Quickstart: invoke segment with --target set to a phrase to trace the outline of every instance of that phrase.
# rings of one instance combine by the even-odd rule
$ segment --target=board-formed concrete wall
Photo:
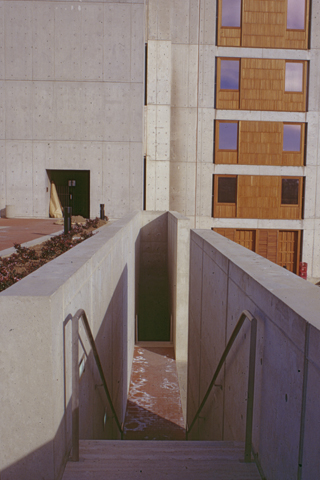
[[[318,288],[252,252],[211,231],[194,229],[191,233],[190,260],[188,397],[188,420],[189,426],[204,395],[227,342],[243,309],[248,310],[256,317],[258,325],[253,426],[253,448],[268,480],[318,479],[320,468],[319,445],[320,417],[317,399],[320,394],[320,323],[319,319],[320,301]],[[247,378],[249,357],[248,353],[250,324],[248,320],[244,325],[220,375],[200,416],[191,433],[190,438],[244,441],[245,435]]]
[[[49,263],[0,294],[1,330],[0,348],[1,354],[0,381],[1,385],[0,396],[1,409],[0,436],[1,451],[0,462],[1,479],[33,479],[55,480],[59,477],[71,448],[71,323],[67,318],[69,314],[74,315],[79,308],[85,309],[95,339],[110,391],[120,423],[124,420],[134,347],[135,315],[136,254],[139,250],[139,234],[142,222],[142,213],[133,213],[114,223],[103,227],[95,236]],[[80,328],[81,339],[88,356],[83,374],[80,379],[80,433],[82,438],[119,438],[102,388],[97,386],[101,384],[86,337]]]
[[[3,214],[5,205],[14,205],[16,217],[49,217],[50,186],[46,170],[90,170],[90,215],[94,217],[99,214],[99,203],[105,204],[106,215],[118,219],[128,212],[142,208],[143,121],[144,37],[144,0],[126,1],[115,0],[49,1],[45,0],[31,1],[2,0],[0,5],[0,210]]]

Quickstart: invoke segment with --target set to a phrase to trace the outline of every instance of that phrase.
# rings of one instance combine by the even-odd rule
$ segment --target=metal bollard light
[[[105,219],[105,204],[100,204],[100,219],[103,220]]]
[[[64,232],[65,236],[71,229],[71,221],[72,211],[72,207],[64,207]]]

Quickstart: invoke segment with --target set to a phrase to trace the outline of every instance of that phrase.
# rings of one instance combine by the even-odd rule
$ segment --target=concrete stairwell
[[[68,463],[62,480],[151,480],[179,480],[261,480],[256,465],[252,463],[244,463],[244,444],[239,442],[185,441],[185,431],[173,347],[136,346],[135,350],[127,408],[124,425],[124,441],[98,440],[81,440],[80,445],[80,461]]]
[[[64,475],[62,480],[181,480],[261,480],[256,464],[243,462],[244,444],[237,442],[176,441],[110,441],[82,440],[80,444],[80,462],[68,462]]]

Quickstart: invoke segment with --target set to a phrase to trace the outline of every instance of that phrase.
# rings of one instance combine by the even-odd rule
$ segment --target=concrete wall
[[[169,283],[170,301],[173,329],[173,340],[175,351],[176,364],[178,375],[181,399],[184,417],[186,420],[187,404],[187,374],[188,352],[188,313],[189,281],[189,256],[190,220],[176,212],[168,212],[168,261]]]
[[[318,449],[320,416],[317,402],[320,392],[320,357],[319,353],[320,325],[319,319],[320,301],[318,288],[265,259],[211,231],[197,230],[191,232],[190,261],[188,397],[188,424],[191,420],[205,393],[224,348],[242,311],[246,308],[257,318],[258,326],[253,429],[253,449],[268,480],[314,479],[318,477],[320,466]],[[249,334],[250,321],[244,325],[210,396],[206,405],[192,431],[191,438],[244,441],[245,432]]]
[[[92,0],[74,1],[23,1],[1,0],[0,5],[0,208],[2,212],[6,204],[15,205],[15,212],[17,217],[48,217],[50,189],[46,169],[90,170],[90,216],[99,215],[99,204],[104,202],[106,214],[111,217],[119,218],[129,211],[142,208],[143,121],[144,37],[144,0],[126,1]]]
[[[70,407],[71,385],[71,322],[66,320],[69,313],[74,314],[80,307],[86,311],[102,362],[109,388],[120,422],[124,419],[134,346],[136,261],[135,256],[139,249],[139,233],[142,222],[141,213],[135,213],[103,228],[92,238],[54,260],[0,294],[1,330],[0,349],[2,353],[0,376],[1,389],[0,394],[1,411],[0,432],[1,455],[0,460],[1,479],[33,479],[56,480],[61,473],[71,447],[71,414]],[[82,328],[79,333],[88,356],[85,367],[85,371],[80,380],[80,432],[82,438],[119,438],[107,402],[101,387],[97,387],[101,382]],[[104,414],[108,420],[104,426]]]

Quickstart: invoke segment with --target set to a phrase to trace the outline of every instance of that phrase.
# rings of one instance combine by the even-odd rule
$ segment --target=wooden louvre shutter
[[[259,230],[258,235],[256,253],[273,262],[277,264],[277,257],[278,235],[278,230]]]

